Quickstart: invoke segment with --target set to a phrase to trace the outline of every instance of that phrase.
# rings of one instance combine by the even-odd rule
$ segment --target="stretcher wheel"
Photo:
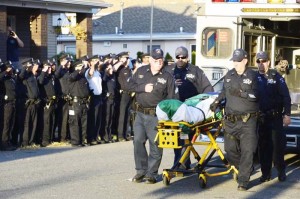
[[[201,188],[205,188],[207,183],[206,177],[202,174],[200,174],[199,179],[199,185]]]
[[[166,175],[163,175],[163,183],[165,186],[169,186],[170,185],[170,181]]]

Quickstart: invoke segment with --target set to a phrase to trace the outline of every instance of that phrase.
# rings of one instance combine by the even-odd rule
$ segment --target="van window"
[[[231,54],[233,50],[232,43],[232,32],[230,29],[224,28],[206,28],[202,33],[202,48],[201,52],[204,57],[217,59],[215,58],[225,58],[230,57]]]

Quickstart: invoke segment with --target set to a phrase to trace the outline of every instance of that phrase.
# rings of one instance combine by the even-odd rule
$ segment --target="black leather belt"
[[[238,114],[226,114],[224,118],[227,120],[232,121],[230,122],[235,122],[239,120],[243,120],[241,121],[246,122],[252,117],[258,117],[260,115],[259,112],[254,112],[256,113],[252,113]]]
[[[136,106],[137,110],[136,108],[137,111],[142,113],[148,115],[156,116],[156,109],[154,108],[144,108],[140,105],[137,104]]]

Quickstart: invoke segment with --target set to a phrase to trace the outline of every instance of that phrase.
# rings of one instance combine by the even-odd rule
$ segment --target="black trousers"
[[[37,116],[38,114],[38,105],[34,104],[27,105],[29,106],[26,109],[26,113],[24,125],[24,130],[22,138],[22,145],[25,146],[30,145],[35,143],[36,137],[37,122],[38,118]]]
[[[15,102],[13,101],[9,101],[11,102],[4,102],[3,111],[3,122],[2,139],[2,145],[4,146],[10,143],[11,142],[13,129],[15,122],[15,110],[16,112],[15,106]]]
[[[53,141],[53,132],[55,117],[55,105],[52,105],[48,107],[46,106],[42,107],[43,117],[43,121],[42,136],[42,143],[43,145],[47,145]]]
[[[270,175],[272,167],[272,161],[278,172],[279,172],[285,169],[286,167],[285,163],[284,158],[286,143],[286,136],[283,130],[283,119],[281,115],[274,117],[266,117],[263,122],[259,124],[259,144],[258,146],[259,158],[261,166],[261,170],[263,175]]]
[[[108,98],[105,101],[105,116],[104,125],[104,134],[103,136],[104,140],[108,141],[112,140],[112,136],[113,130],[112,128],[114,117],[115,106],[114,99]]]
[[[234,122],[228,121],[230,120],[225,120],[225,127],[224,146],[226,153],[226,157],[230,164],[235,166],[239,170],[238,179],[238,183],[243,186],[247,186],[248,185],[253,166],[253,161],[255,153],[257,149],[258,138],[257,131],[257,117],[252,117],[246,122],[241,121],[243,120],[238,120]]]
[[[131,102],[131,96],[127,93],[122,93],[120,103],[118,127],[118,138],[126,138],[127,129],[129,121],[129,109]]]
[[[102,99],[101,95],[92,95],[91,98],[91,100],[89,104],[88,117],[88,122],[87,137],[87,142],[96,141],[99,135],[100,135],[100,131],[102,119]]]
[[[16,112],[14,129],[12,133],[12,143],[15,145],[19,146],[22,142],[22,137],[24,130],[24,124],[26,113],[25,103],[26,99],[24,98],[17,98],[16,103]]]
[[[83,144],[85,139],[87,139],[87,117],[88,109],[87,104],[83,104],[75,102],[72,102],[74,103],[70,106],[69,107],[69,122],[70,128],[71,144],[76,145]]]

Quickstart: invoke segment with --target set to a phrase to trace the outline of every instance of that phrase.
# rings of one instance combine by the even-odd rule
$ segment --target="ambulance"
[[[196,50],[196,65],[203,69],[216,91],[221,90],[223,83],[223,77],[233,66],[230,60],[233,50],[241,47],[249,53],[248,67],[256,68],[256,53],[262,50],[268,52],[271,62],[271,68],[277,69],[285,78],[289,89],[292,101],[292,123],[289,127],[284,129],[287,134],[287,147],[296,149],[300,154],[300,0],[195,0],[197,17]]]

